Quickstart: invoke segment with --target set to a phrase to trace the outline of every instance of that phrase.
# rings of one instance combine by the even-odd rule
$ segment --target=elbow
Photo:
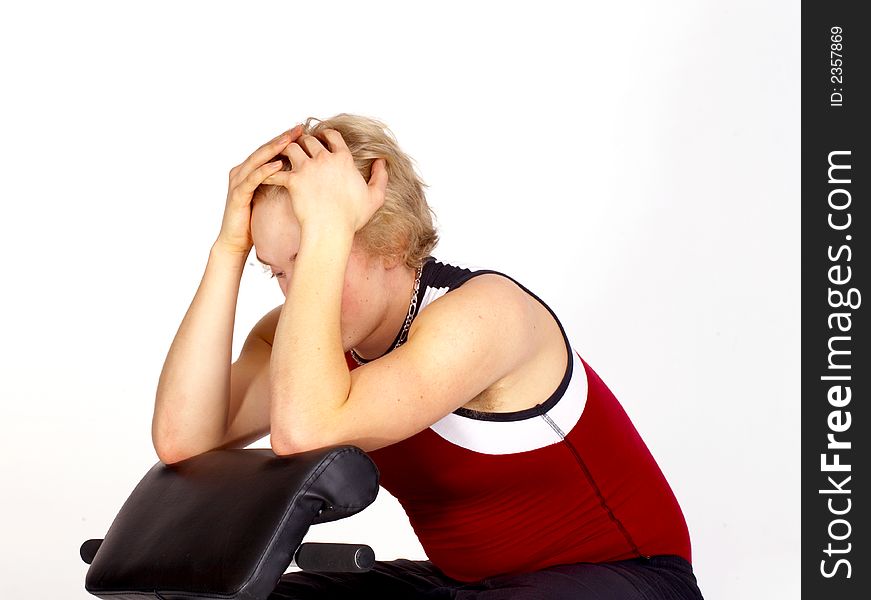
[[[180,445],[176,439],[167,435],[158,435],[156,427],[152,432],[152,444],[159,460],[166,465],[177,463],[196,455],[192,449]]]
[[[173,443],[169,436],[164,434],[159,433],[156,422],[152,429],[152,444],[159,460],[167,465],[182,461],[191,455],[181,452],[177,444]]]
[[[279,418],[277,414],[273,413],[271,417],[270,434],[270,445],[273,452],[278,456],[286,456],[298,453],[303,451],[307,448],[302,448],[299,443],[300,439],[295,432],[291,432],[285,423]]]
[[[182,461],[189,457],[189,456],[176,452],[166,447],[155,444],[155,450],[159,460],[166,465],[170,465]]]
[[[286,425],[280,417],[280,414],[276,408],[276,401],[270,400],[271,409],[270,422],[270,445],[273,452],[278,456],[287,456],[299,452],[290,441],[295,440],[297,436],[291,436]],[[276,396],[273,390],[270,398],[275,398]]]
[[[274,428],[270,433],[270,443],[273,453],[279,456],[285,456],[296,453],[295,452],[280,434]]]
[[[152,425],[152,444],[159,460],[166,464],[179,461],[177,457],[171,449],[169,445],[164,440],[162,436],[158,435],[157,428],[155,424]]]
[[[151,435],[152,445],[160,461],[166,464],[178,462],[184,458],[178,450],[178,446],[174,440],[174,431],[170,424],[155,411],[152,421],[151,430]]]
[[[270,444],[273,451],[276,455],[285,456],[322,448],[335,444],[334,428],[325,426],[337,422],[331,414],[326,412],[304,419],[300,414],[296,414],[290,419],[283,418],[287,411],[277,402],[273,400],[271,404],[270,427]],[[273,392],[272,398],[280,397]],[[288,421],[293,421],[292,427]]]
[[[301,436],[296,433],[289,434],[284,430],[273,427],[270,433],[270,443],[272,451],[278,456],[288,456],[319,448],[325,445],[321,441]]]
[[[309,448],[298,443],[292,443],[287,435],[274,429],[270,433],[270,443],[272,451],[278,456],[290,456],[308,450]]]

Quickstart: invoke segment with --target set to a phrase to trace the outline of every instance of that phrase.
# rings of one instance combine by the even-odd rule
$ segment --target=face
[[[386,311],[387,301],[384,282],[385,272],[380,260],[370,257],[359,248],[356,239],[348,261],[344,282],[341,313],[341,327],[344,350],[348,350],[358,344],[373,331]],[[285,297],[293,275],[295,259],[300,245],[300,226],[292,210],[291,203],[287,197],[265,198],[258,195],[252,205],[251,232],[255,251],[260,261],[269,266]]]

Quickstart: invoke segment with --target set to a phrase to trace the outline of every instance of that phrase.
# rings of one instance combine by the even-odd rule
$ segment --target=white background
[[[580,352],[619,398],[666,475],[683,509],[691,534],[695,572],[706,599],[799,597],[799,140],[799,5],[795,2],[618,1],[605,3],[321,2],[200,3],[8,3],[0,14],[2,77],[2,287],[0,378],[2,382],[2,493],[0,566],[5,598],[87,598],[79,543],[103,535],[129,492],[157,459],[149,438],[156,382],[170,343],[196,289],[221,222],[229,170],[263,142],[309,116],[324,118],[343,111],[385,120],[423,175],[443,239],[435,256],[504,271],[529,287],[557,312]],[[379,559],[426,558],[397,502],[383,489],[376,503],[355,517],[311,529],[309,540],[368,541]],[[234,358],[254,321],[284,299],[251,254],[243,279],[237,312]]]

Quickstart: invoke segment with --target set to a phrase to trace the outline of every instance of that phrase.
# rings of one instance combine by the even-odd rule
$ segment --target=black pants
[[[450,599],[471,600],[703,600],[690,564],[682,556],[660,555],[649,559],[641,558],[602,563],[579,563],[558,565],[530,573],[490,577],[476,583],[466,583],[450,579],[429,561],[401,559],[390,561],[377,561],[372,570],[362,573],[318,573],[301,571],[285,573],[268,600],[355,600],[359,598],[378,598],[384,600]]]

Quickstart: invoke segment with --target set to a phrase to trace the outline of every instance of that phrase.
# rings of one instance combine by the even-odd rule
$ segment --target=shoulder
[[[494,310],[503,310],[508,311],[521,309],[529,306],[530,296],[510,278],[501,274],[488,272],[471,276],[459,285],[429,304],[420,313],[420,318],[426,313],[433,317],[437,313],[463,309],[488,307]],[[437,306],[437,310],[428,310]]]
[[[474,335],[491,348],[508,342],[511,346],[522,345],[527,348],[532,333],[524,325],[532,322],[534,314],[533,298],[508,277],[495,273],[483,273],[470,278],[457,287],[425,306],[415,318],[409,330],[409,338],[424,329],[433,331],[449,329],[460,335]]]
[[[521,306],[528,306],[530,296],[511,279],[503,274],[489,272],[472,276],[444,297],[449,297],[452,293],[455,298],[461,298],[468,302],[483,303],[490,305],[501,305],[509,308]]]

